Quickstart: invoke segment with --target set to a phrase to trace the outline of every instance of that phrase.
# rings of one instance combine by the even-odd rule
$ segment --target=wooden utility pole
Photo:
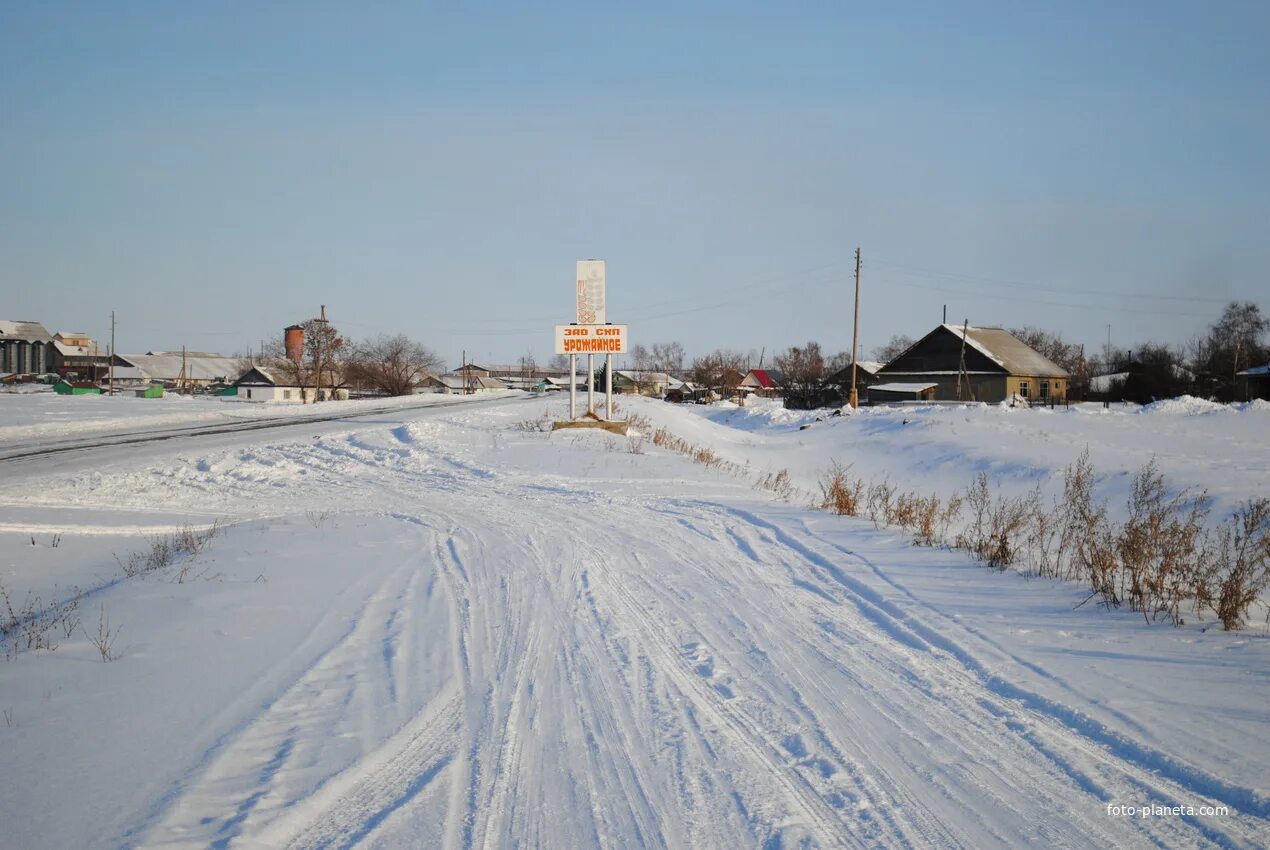
[[[973,394],[970,390],[969,381],[965,363],[965,353],[966,341],[968,330],[968,318],[963,323],[963,331],[961,341],[960,359],[956,390],[957,400],[963,400],[963,378],[965,383],[965,389],[973,401]]]
[[[178,382],[178,391],[184,394],[188,394],[187,354],[186,350],[186,346],[182,346],[182,365]]]
[[[113,365],[113,360],[115,348],[115,332],[116,326],[115,315],[115,311],[112,310],[111,317],[111,340],[110,349],[108,353],[109,387],[109,395],[113,396],[114,392]]]
[[[855,295],[853,339],[851,367],[851,385],[849,397],[849,406],[854,409],[858,406],[857,374],[859,319],[860,280],[861,258],[860,247],[857,247],[855,254]]]

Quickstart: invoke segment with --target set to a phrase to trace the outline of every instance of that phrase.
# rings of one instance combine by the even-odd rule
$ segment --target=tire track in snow
[[[809,544],[795,539],[787,530],[748,511],[726,506],[701,503],[701,508],[713,508],[773,534],[777,542],[803,555],[809,564],[820,567],[852,595],[851,601],[872,621],[884,616],[890,620],[882,630],[900,643],[930,653],[941,652],[958,663],[990,693],[979,704],[991,701],[992,711],[1008,718],[1020,704],[1034,717],[1030,727],[1013,720],[1013,730],[1076,785],[1105,803],[1110,794],[1075,766],[1060,750],[1074,748],[1084,757],[1113,770],[1110,784],[1127,781],[1150,792],[1150,799],[1181,805],[1181,799],[1197,799],[1226,804],[1234,811],[1262,819],[1266,818],[1266,802],[1255,790],[1233,786],[1135,742],[1079,712],[1031,692],[988,671],[980,661],[946,635],[936,631],[894,606],[859,580],[850,577],[826,557],[814,551]],[[1188,823],[1208,840],[1222,846],[1238,846],[1251,835],[1236,835],[1192,818]],[[880,574],[876,567],[858,554],[827,544]]]

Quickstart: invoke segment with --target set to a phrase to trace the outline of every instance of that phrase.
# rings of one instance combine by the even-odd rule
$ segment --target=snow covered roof
[[[147,376],[139,369],[135,367],[119,366],[115,365],[112,371],[115,382],[124,381],[143,381],[148,380]],[[109,379],[110,372],[102,376],[104,381]]]
[[[870,387],[869,392],[879,391],[901,393],[918,393],[936,387],[937,383],[907,382],[897,382],[893,383],[879,384]]]
[[[296,386],[296,382],[283,378],[273,371],[262,366],[254,366],[233,382],[237,386],[258,386],[291,387]]]
[[[1270,364],[1267,364],[1251,368],[1237,373],[1238,376],[1266,376],[1270,375]]]
[[[857,368],[857,378],[862,374],[867,377],[873,377],[885,364],[878,361],[869,361],[859,361],[855,364]],[[852,363],[848,364],[832,374],[826,379],[830,383],[850,382]]]
[[[614,374],[622,377],[634,383],[646,383],[669,384],[672,380],[668,374],[661,372],[630,370],[615,370]]]
[[[449,389],[460,390],[469,388],[484,389],[504,389],[508,386],[499,379],[487,376],[473,375],[469,377],[462,375],[445,375],[435,379]]]
[[[188,353],[184,354],[185,376],[188,380],[209,381],[221,378],[232,380],[238,377],[241,371],[237,359],[204,352]],[[128,354],[120,355],[121,359],[145,372],[149,378],[164,381],[175,381],[181,377],[183,357],[180,352],[159,352],[143,354]]]
[[[1056,364],[1020,340],[1008,331],[999,327],[967,326],[965,330],[966,343],[1014,375],[1044,377],[1067,377],[1068,373]],[[963,334],[963,326],[943,323],[942,327],[953,333],[960,339]]]
[[[34,342],[48,342],[53,340],[52,336],[41,323],[27,320],[0,320],[0,336]]]
[[[74,345],[55,339],[53,343],[56,350],[64,356],[69,356],[88,357],[95,356],[97,353],[93,347],[82,345]]]

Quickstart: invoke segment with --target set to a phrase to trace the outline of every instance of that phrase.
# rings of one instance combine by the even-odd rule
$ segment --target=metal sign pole
[[[606,354],[606,364],[605,371],[606,383],[605,387],[606,409],[606,420],[611,421],[613,417],[612,386],[613,354]]]
[[[570,384],[569,388],[570,396],[570,420],[576,419],[576,386],[577,382],[576,367],[576,354],[570,354],[569,358],[570,362]]]
[[[593,416],[595,411],[594,354],[588,354],[588,414]]]

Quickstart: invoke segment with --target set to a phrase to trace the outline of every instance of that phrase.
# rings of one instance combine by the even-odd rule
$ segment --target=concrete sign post
[[[612,392],[613,355],[627,352],[627,325],[608,324],[606,320],[605,260],[581,260],[577,262],[576,285],[577,321],[567,325],[556,325],[555,353],[568,355],[570,359],[570,423],[557,423],[557,427],[569,427],[584,424],[577,421],[576,387],[577,383],[577,355],[587,354],[587,415],[593,424],[597,419],[595,399],[595,354],[602,354],[606,356],[605,381],[605,421],[611,420],[613,411]]]

